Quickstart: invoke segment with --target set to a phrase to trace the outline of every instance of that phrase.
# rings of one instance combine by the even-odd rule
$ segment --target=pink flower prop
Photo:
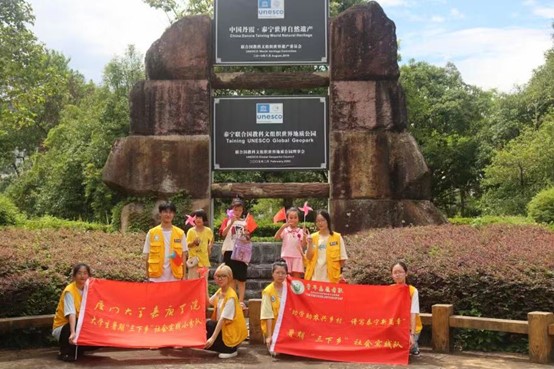
[[[190,224],[191,226],[195,226],[196,215],[194,216],[186,215],[187,219],[185,223],[186,224]]]
[[[226,213],[228,217],[228,218],[232,218],[234,216],[234,212],[233,209],[228,209],[226,212]]]

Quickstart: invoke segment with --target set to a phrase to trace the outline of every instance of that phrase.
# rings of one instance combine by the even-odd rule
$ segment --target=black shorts
[[[223,262],[231,268],[233,274],[233,278],[241,282],[245,282],[247,278],[247,264],[243,262],[234,260],[231,259],[232,251],[225,251],[223,257]]]

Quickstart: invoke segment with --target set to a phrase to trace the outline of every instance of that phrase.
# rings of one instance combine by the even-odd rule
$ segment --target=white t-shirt
[[[235,305],[233,300],[229,299],[224,307],[223,304],[224,300],[224,296],[221,292],[220,294],[214,294],[210,299],[210,304],[214,305],[213,304],[216,298],[218,298],[217,314],[217,318],[218,322],[221,317],[228,320],[233,320],[235,316]]]
[[[224,240],[222,247],[222,252],[229,251],[233,251],[234,244],[236,239],[244,236],[244,231],[246,228],[246,219],[239,219],[234,222],[230,228]]]
[[[68,292],[69,293],[65,293],[64,298],[64,316],[66,317],[72,314],[76,315],[76,311],[75,306],[74,299],[72,294]],[[52,335],[59,341],[63,325],[61,326],[56,328],[52,331]],[[82,295],[83,291],[79,289],[77,289],[80,295]]]
[[[318,258],[316,263],[312,280],[315,281],[329,282],[328,274],[327,269],[327,258],[326,254],[327,242],[330,235],[319,235],[318,245],[315,246],[318,248]],[[341,235],[340,240],[340,260],[346,260],[348,259],[343,238]]]
[[[163,282],[174,281],[178,280],[173,275],[170,265],[170,252],[171,230],[162,230],[163,234],[165,250],[164,251],[164,257],[162,275],[157,278],[149,278],[150,281],[155,282]],[[149,255],[150,251],[150,230],[146,236],[145,244],[143,248],[143,254]],[[181,241],[183,253],[188,252],[188,247],[186,241],[186,237],[184,234]]]
[[[415,289],[413,294],[411,298],[411,309],[410,313],[420,314],[419,302],[418,291],[419,290]]]

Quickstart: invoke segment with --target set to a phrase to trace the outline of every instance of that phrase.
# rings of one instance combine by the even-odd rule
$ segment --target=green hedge
[[[529,216],[539,223],[554,224],[554,187],[551,187],[540,192],[529,202],[528,207],[528,212]]]
[[[349,259],[345,273],[353,283],[372,284],[391,284],[390,268],[399,258],[407,262],[410,270],[409,281],[419,289],[422,312],[430,312],[433,304],[452,303],[457,314],[524,320],[529,311],[552,311],[554,304],[554,233],[543,227],[494,224],[480,227],[450,225],[377,230],[345,237]],[[97,231],[74,230],[63,228],[57,230],[45,229],[31,230],[9,227],[0,231],[0,260],[6,261],[0,264],[0,318],[29,315],[50,314],[54,312],[61,292],[68,282],[72,264],[86,261],[92,268],[94,276],[116,280],[141,281],[144,275],[144,264],[142,254],[145,233],[108,233]],[[516,341],[512,335],[464,330],[456,332],[456,345],[462,349],[477,348],[481,350],[509,349],[514,350],[525,350],[525,337],[519,335]]]
[[[4,195],[0,194],[0,226],[15,225],[22,221],[24,217],[14,203],[9,198]]]
[[[409,269],[409,282],[420,290],[420,304],[423,312],[430,312],[433,304],[453,304],[456,314],[520,320],[526,320],[529,311],[552,311],[554,304],[554,233],[540,226],[495,225],[479,227],[449,225],[379,230],[345,237],[349,259],[346,273],[353,282],[364,284],[391,284],[390,268],[395,261],[400,260],[407,262]],[[477,333],[465,330],[457,335],[457,346],[463,349],[478,347],[498,350],[514,347],[513,335],[484,333]],[[525,350],[519,338],[517,345],[518,350]]]

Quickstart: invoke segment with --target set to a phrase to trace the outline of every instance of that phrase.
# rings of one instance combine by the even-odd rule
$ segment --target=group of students
[[[295,278],[334,283],[346,283],[341,271],[348,258],[343,237],[332,229],[330,215],[325,209],[317,212],[315,222],[318,231],[311,234],[299,226],[300,212],[297,208],[290,208],[286,214],[286,221],[275,234],[276,240],[282,240],[281,258],[272,265],[272,282],[263,290],[260,319],[265,341],[269,349],[279,309],[283,286],[288,274]],[[238,345],[249,335],[243,311],[245,307],[244,300],[248,264],[231,258],[234,244],[238,238],[250,239],[244,215],[244,203],[239,199],[234,199],[231,205],[230,217],[221,229],[221,234],[224,238],[222,246],[223,263],[215,270],[214,281],[219,288],[213,296],[207,296],[214,309],[211,319],[206,322],[207,340],[205,348],[218,352],[220,358],[236,357]],[[182,229],[173,225],[176,208],[172,203],[161,203],[159,207],[161,224],[149,230],[143,249],[146,265],[146,280],[150,282],[162,282],[186,279],[188,265],[190,278],[208,278],[210,263],[209,258],[214,243],[213,231],[207,226],[208,220],[205,211],[199,209],[193,213],[194,225],[186,234]],[[82,292],[86,281],[91,274],[89,265],[79,264],[72,269],[73,282],[65,288],[61,295],[55,315],[52,334],[60,341],[59,359],[72,362],[77,358],[74,342],[77,321],[79,314]],[[417,289],[410,285],[410,294],[412,299],[410,344],[412,354],[419,355],[417,342],[422,326],[419,317],[419,302]],[[395,284],[406,284],[407,266],[400,262],[393,265],[391,272]],[[176,257],[184,262],[175,262]]]

